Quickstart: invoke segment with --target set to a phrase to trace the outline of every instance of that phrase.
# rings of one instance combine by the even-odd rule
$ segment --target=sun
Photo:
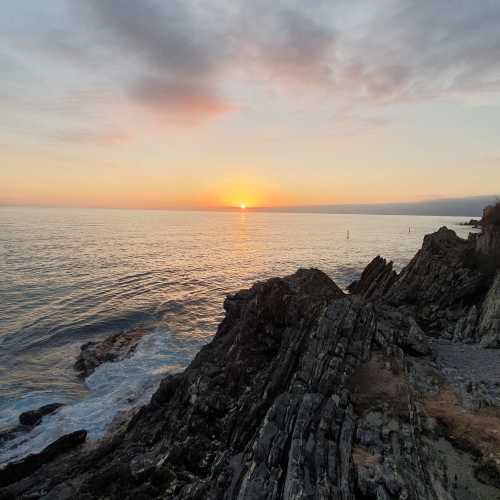
[[[241,203],[240,205],[240,209],[246,209],[247,207],[245,203]]]

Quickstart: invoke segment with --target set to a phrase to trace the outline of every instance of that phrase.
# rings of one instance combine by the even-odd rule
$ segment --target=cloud
[[[220,97],[215,89],[188,81],[182,82],[151,78],[137,82],[130,91],[130,95],[138,102],[147,107],[165,119],[173,119],[189,124],[195,124],[214,115],[225,113],[233,109],[229,101]]]
[[[131,138],[127,134],[112,130],[106,131],[98,131],[94,130],[80,129],[81,130],[63,131],[54,134],[53,138],[58,141],[71,144],[106,146],[119,145],[126,142]]]
[[[206,76],[214,71],[219,61],[222,51],[217,40],[218,34],[208,29],[205,16],[196,14],[194,2],[182,2],[178,0],[171,0],[162,3],[146,0],[139,2],[135,0],[106,1],[98,0],[91,0],[82,5],[106,33],[111,43],[115,43],[126,54],[139,56],[158,70],[173,73],[178,77],[192,78]]]
[[[426,101],[443,97],[460,97],[500,91],[500,68],[497,61],[500,50],[500,3],[496,0],[484,0],[480,3],[461,0],[436,2],[432,0],[331,1],[321,0],[235,0],[229,3],[224,0],[87,0],[66,0],[69,7],[65,24],[58,21],[59,10],[54,8],[54,26],[40,27],[28,50],[25,33],[5,32],[12,43],[18,42],[18,60],[23,61],[26,52],[45,52],[42,68],[46,82],[50,72],[78,93],[104,88],[106,93],[124,97],[132,106],[157,114],[161,119],[193,124],[245,106],[239,106],[233,89],[256,82],[291,96],[291,104],[297,90],[319,99],[330,112],[338,115],[337,123],[369,115],[375,118],[363,121],[363,126],[380,122],[376,112],[393,103]],[[235,81],[243,73],[245,81]]]
[[[240,51],[249,61],[266,70],[270,76],[283,82],[295,82],[324,83],[330,79],[331,68],[336,62],[334,47],[336,36],[335,29],[331,26],[322,23],[312,16],[310,9],[302,9],[292,5],[285,5],[281,2],[273,3],[257,1],[245,3],[236,19],[242,47]]]

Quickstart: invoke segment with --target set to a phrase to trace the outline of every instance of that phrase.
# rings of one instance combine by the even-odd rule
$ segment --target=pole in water
[[[349,240],[349,230],[347,230],[347,238],[345,239]]]
[[[409,227],[408,229],[408,233],[410,233],[411,232],[411,228]]]

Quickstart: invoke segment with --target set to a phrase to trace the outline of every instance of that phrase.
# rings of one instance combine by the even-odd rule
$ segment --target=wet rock
[[[81,346],[79,355],[75,363],[74,367],[81,377],[85,378],[92,374],[97,367],[106,362],[114,362],[119,361],[131,356],[135,351],[140,340],[143,336],[145,332],[142,330],[136,330],[129,332],[120,332],[112,335],[101,341],[89,342]]]
[[[3,469],[0,469],[0,488],[20,480],[34,472],[45,464],[53,460],[60,455],[84,443],[86,438],[87,433],[84,429],[63,436],[52,443],[39,453],[29,455],[20,461],[7,464]]]
[[[16,438],[22,433],[27,432],[28,428],[24,426],[20,425],[15,425],[13,426],[8,426],[0,428],[0,446],[9,441]]]
[[[43,406],[35,410],[31,410],[20,414],[19,419],[20,424],[26,426],[33,427],[39,424],[44,416],[51,414],[55,412],[65,405],[62,403],[52,403]]]

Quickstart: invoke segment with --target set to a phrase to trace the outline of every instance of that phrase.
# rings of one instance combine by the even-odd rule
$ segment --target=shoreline
[[[185,371],[165,377],[148,405],[142,407],[125,427],[94,447],[65,452],[55,457],[35,457],[38,467],[33,470],[21,462],[0,470],[0,498],[32,492],[41,486],[57,498],[96,498],[105,494],[114,499],[136,494],[146,498],[258,498],[256,488],[264,489],[271,498],[289,498],[303,488],[346,496],[362,494],[367,498],[418,492],[418,498],[433,498],[437,491],[464,492],[472,486],[486,498],[499,489],[500,447],[490,449],[496,435],[485,434],[484,422],[500,427],[498,408],[500,388],[487,380],[472,379],[464,364],[459,385],[432,352],[435,339],[443,339],[444,345],[463,346],[463,354],[475,349],[494,358],[500,346],[497,317],[500,297],[496,228],[482,229],[482,233],[463,241],[445,227],[426,237],[421,250],[399,274],[385,261],[369,264],[349,296],[345,294],[320,270],[303,270],[284,278],[272,278],[228,297],[225,302],[226,315],[212,341],[204,346]],[[464,413],[473,430],[460,441],[452,437],[462,426]],[[447,475],[449,467],[471,472],[453,482]],[[436,400],[449,405],[446,415],[436,409]],[[443,465],[441,447],[452,464]],[[397,470],[396,476],[384,467],[390,463]],[[380,378],[385,384],[369,384]]]

